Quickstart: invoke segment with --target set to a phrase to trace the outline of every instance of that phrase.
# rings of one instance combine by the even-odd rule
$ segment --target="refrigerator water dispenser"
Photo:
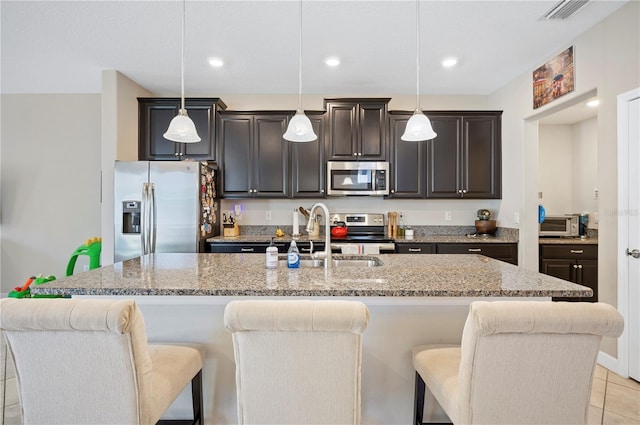
[[[122,201],[122,213],[123,225],[122,234],[140,234],[140,219],[141,201],[128,201]]]

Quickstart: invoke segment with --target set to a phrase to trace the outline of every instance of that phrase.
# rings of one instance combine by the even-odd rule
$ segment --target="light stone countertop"
[[[327,272],[324,268],[302,267],[298,269],[287,269],[283,254],[278,269],[267,270],[265,255],[255,254],[202,254],[152,254],[77,274],[44,284],[31,287],[31,294],[97,295],[139,296],[143,295],[222,296],[322,296],[356,297],[361,296],[401,297],[511,297],[592,296],[592,289],[479,255],[427,255],[395,254],[375,255],[384,264],[377,267],[336,267]],[[339,259],[355,258],[359,256],[333,255]]]
[[[589,238],[583,238],[553,237],[543,237],[538,239],[540,245],[544,244],[573,245],[598,245],[598,239],[593,237]]]

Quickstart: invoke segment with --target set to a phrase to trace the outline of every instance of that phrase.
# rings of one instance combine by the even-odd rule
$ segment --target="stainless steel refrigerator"
[[[206,239],[220,234],[219,215],[219,201],[217,197],[216,184],[217,170],[205,162],[185,161],[115,161],[115,216],[114,261],[118,262],[150,253],[185,253],[204,252]]]

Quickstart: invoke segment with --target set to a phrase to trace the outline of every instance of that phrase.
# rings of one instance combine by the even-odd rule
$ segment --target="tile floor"
[[[605,368],[598,365],[594,376],[588,422],[589,425],[599,424],[604,425],[640,425],[640,383],[632,380],[623,378]],[[0,336],[0,349],[1,353],[0,364],[0,425],[18,425],[22,423],[13,362],[7,355],[7,349],[3,336]]]

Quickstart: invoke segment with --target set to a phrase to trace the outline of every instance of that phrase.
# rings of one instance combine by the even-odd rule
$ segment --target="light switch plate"
[[[451,221],[452,219],[452,215],[451,211],[445,211],[445,221]]]

